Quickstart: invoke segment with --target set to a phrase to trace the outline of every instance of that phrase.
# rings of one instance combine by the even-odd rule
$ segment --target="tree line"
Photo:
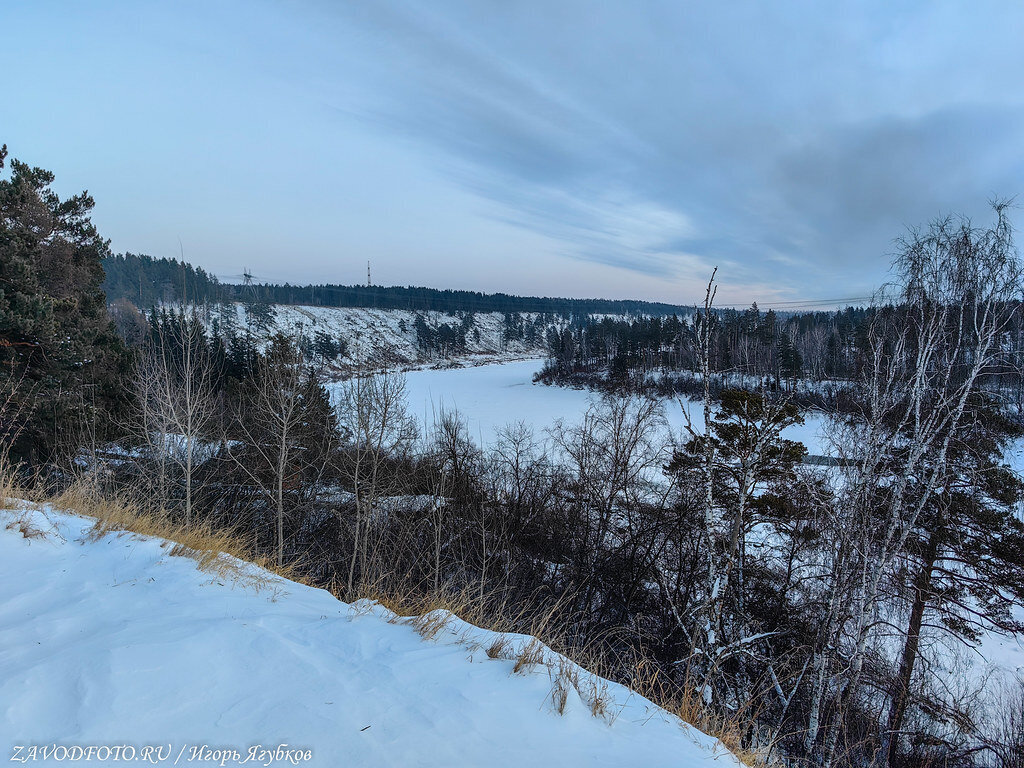
[[[832,408],[843,407],[843,394],[862,372],[866,355],[871,354],[869,332],[879,313],[901,313],[906,307],[887,301],[873,306],[783,315],[772,310],[760,311],[755,303],[747,310],[709,309],[712,338],[708,352],[711,379],[716,393],[733,386],[765,386],[790,393],[801,405]],[[677,394],[700,395],[702,358],[697,333],[703,310],[697,309],[690,317],[582,318],[561,329],[549,329],[547,339],[548,360],[539,378],[544,381],[624,391],[643,389],[665,395]],[[1007,326],[998,358],[985,373],[986,386],[1011,396],[1018,410],[1024,403],[1024,382],[1018,365],[1024,351],[1024,315],[1016,310]]]
[[[452,314],[469,312],[540,313],[562,316],[597,314],[640,314],[660,316],[675,313],[686,313],[688,308],[662,303],[631,300],[581,299],[538,297],[421,287],[321,284],[303,286],[254,282],[238,284],[221,282],[201,268],[173,258],[157,258],[139,254],[126,253],[121,255],[105,254],[101,263],[106,275],[103,288],[110,302],[125,298],[141,308],[163,303],[207,303],[241,301],[296,305],[434,311]]]

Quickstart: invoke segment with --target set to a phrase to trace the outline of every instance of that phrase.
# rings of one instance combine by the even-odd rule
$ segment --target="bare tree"
[[[32,408],[31,387],[27,381],[24,369],[16,374],[13,366],[0,376],[0,468],[10,468],[10,455],[14,445],[25,428],[27,418]]]
[[[355,515],[353,520],[352,549],[346,585],[349,592],[353,589],[357,571],[367,552],[369,527],[376,518],[381,498],[397,494],[401,487],[395,474],[386,472],[386,466],[408,452],[417,436],[415,421],[407,414],[405,403],[405,379],[401,373],[385,369],[375,374],[357,375],[348,380],[339,392],[337,407],[338,421],[345,440],[347,459],[344,464],[344,473],[353,490]]]
[[[598,604],[608,580],[600,578],[602,573],[614,580],[606,569],[617,560],[615,552],[629,549],[635,542],[635,532],[643,526],[646,508],[662,504],[669,493],[661,469],[667,457],[663,440],[666,428],[662,406],[658,400],[648,397],[621,397],[607,395],[589,406],[580,422],[569,424],[558,421],[552,431],[557,460],[564,465],[566,489],[571,506],[571,520],[566,530],[573,539],[565,544],[570,553],[574,575],[580,585],[579,608],[598,622],[601,617]],[[648,550],[643,558],[648,565],[653,562],[654,553]]]
[[[303,419],[303,393],[306,380],[301,353],[292,340],[279,335],[274,338],[260,362],[255,379],[248,388],[242,407],[237,414],[236,425],[255,461],[246,452],[232,451],[237,464],[267,495],[273,504],[275,515],[276,560],[279,566],[283,565],[285,545],[285,491],[301,480],[303,457],[300,436]]]
[[[996,203],[996,226],[987,230],[974,229],[968,221],[940,220],[924,232],[914,231],[902,243],[895,267],[900,279],[896,306],[876,306],[868,336],[859,419],[844,422],[836,445],[845,467],[840,513],[839,570],[832,588],[837,607],[819,665],[806,738],[807,748],[812,748],[818,736],[821,709],[828,696],[833,714],[823,745],[823,760],[831,765],[837,752],[844,713],[858,693],[872,635],[878,628],[883,583],[946,475],[951,444],[963,436],[969,401],[1004,354],[1003,339],[1018,305],[1021,274],[1004,203]],[[890,730],[897,730],[905,703],[905,686],[900,686],[890,709]],[[882,751],[888,761],[894,748],[890,739]],[[822,668],[833,665],[831,674]]]
[[[140,359],[133,378],[133,385],[138,409],[134,420],[135,432],[143,447],[145,455],[157,465],[157,495],[163,505],[169,500],[167,484],[168,470],[174,468],[181,479],[185,520],[188,525],[194,520],[197,470],[207,455],[217,409],[217,399],[213,388],[214,372],[208,352],[204,327],[195,314],[183,314],[172,335],[161,331],[155,343],[148,348]]]

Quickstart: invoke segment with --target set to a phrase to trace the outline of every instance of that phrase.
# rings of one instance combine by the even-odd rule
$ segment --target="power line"
[[[715,306],[722,309],[745,308],[750,308],[754,302],[760,308],[797,308],[806,307],[851,305],[873,300],[873,296],[856,296],[830,299],[807,299],[767,302],[758,301],[745,303],[717,304]]]

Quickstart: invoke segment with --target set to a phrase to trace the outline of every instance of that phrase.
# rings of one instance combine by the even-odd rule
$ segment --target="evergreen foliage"
[[[106,277],[102,287],[110,303],[120,299],[127,299],[141,309],[164,303],[194,303],[201,304],[219,301],[227,296],[227,289],[204,270],[173,258],[156,258],[141,254],[126,253],[107,255],[102,262]]]
[[[121,379],[126,365],[124,349],[107,312],[106,299],[101,286],[103,278],[102,260],[109,255],[109,243],[100,236],[89,217],[94,204],[87,191],[62,201],[51,188],[53,173],[12,159],[9,178],[0,180],[0,366],[6,391],[3,430],[8,439],[17,434],[10,446],[14,459],[34,461],[51,457],[60,444],[72,448],[77,436],[102,432],[123,398]],[[6,145],[0,151],[0,171],[4,168],[7,154]]]

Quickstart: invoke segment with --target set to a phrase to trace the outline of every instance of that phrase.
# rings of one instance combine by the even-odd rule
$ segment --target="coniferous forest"
[[[712,733],[754,762],[828,766],[1024,765],[1024,688],[996,688],[964,675],[959,665],[986,635],[1020,633],[1024,588],[1024,483],[1004,462],[1008,447],[1024,434],[1021,406],[1022,271],[1006,207],[998,202],[984,224],[946,217],[905,234],[895,251],[892,282],[876,305],[802,314],[716,308],[714,278],[695,309],[640,302],[532,298],[416,288],[255,285],[248,295],[185,263],[114,253],[89,218],[94,203],[86,193],[60,200],[50,174],[0,152],[0,424],[5,469],[42,497],[84,487],[93,498],[129,502],[149,516],[244,535],[261,555],[350,601],[363,597],[432,606],[459,596],[479,620],[537,635]],[[344,340],[261,333],[261,318],[277,303],[450,311],[450,324],[415,329],[423,349],[457,355],[473,329],[471,312],[503,312],[508,337],[545,340],[549,354],[541,379],[598,390],[583,420],[536,427],[514,423],[484,446],[455,410],[421,424],[406,406],[402,373],[369,367],[332,382],[327,363],[345,353]],[[807,447],[783,435],[812,409],[826,420],[829,462],[809,462]],[[198,305],[227,305],[247,301],[246,321],[208,322]],[[681,435],[670,436],[664,413],[688,397],[694,417]]]
[[[417,287],[324,284],[299,286],[252,282],[247,284],[222,283],[202,269],[173,258],[162,258],[127,253],[105,257],[102,264],[106,277],[103,287],[109,300],[127,299],[141,308],[163,303],[211,303],[246,300],[268,304],[296,304],[320,307],[355,307],[420,311],[540,313],[564,315],[610,314],[615,315],[638,314],[659,316],[688,311],[686,307],[654,302],[598,299],[574,299],[530,297]]]

